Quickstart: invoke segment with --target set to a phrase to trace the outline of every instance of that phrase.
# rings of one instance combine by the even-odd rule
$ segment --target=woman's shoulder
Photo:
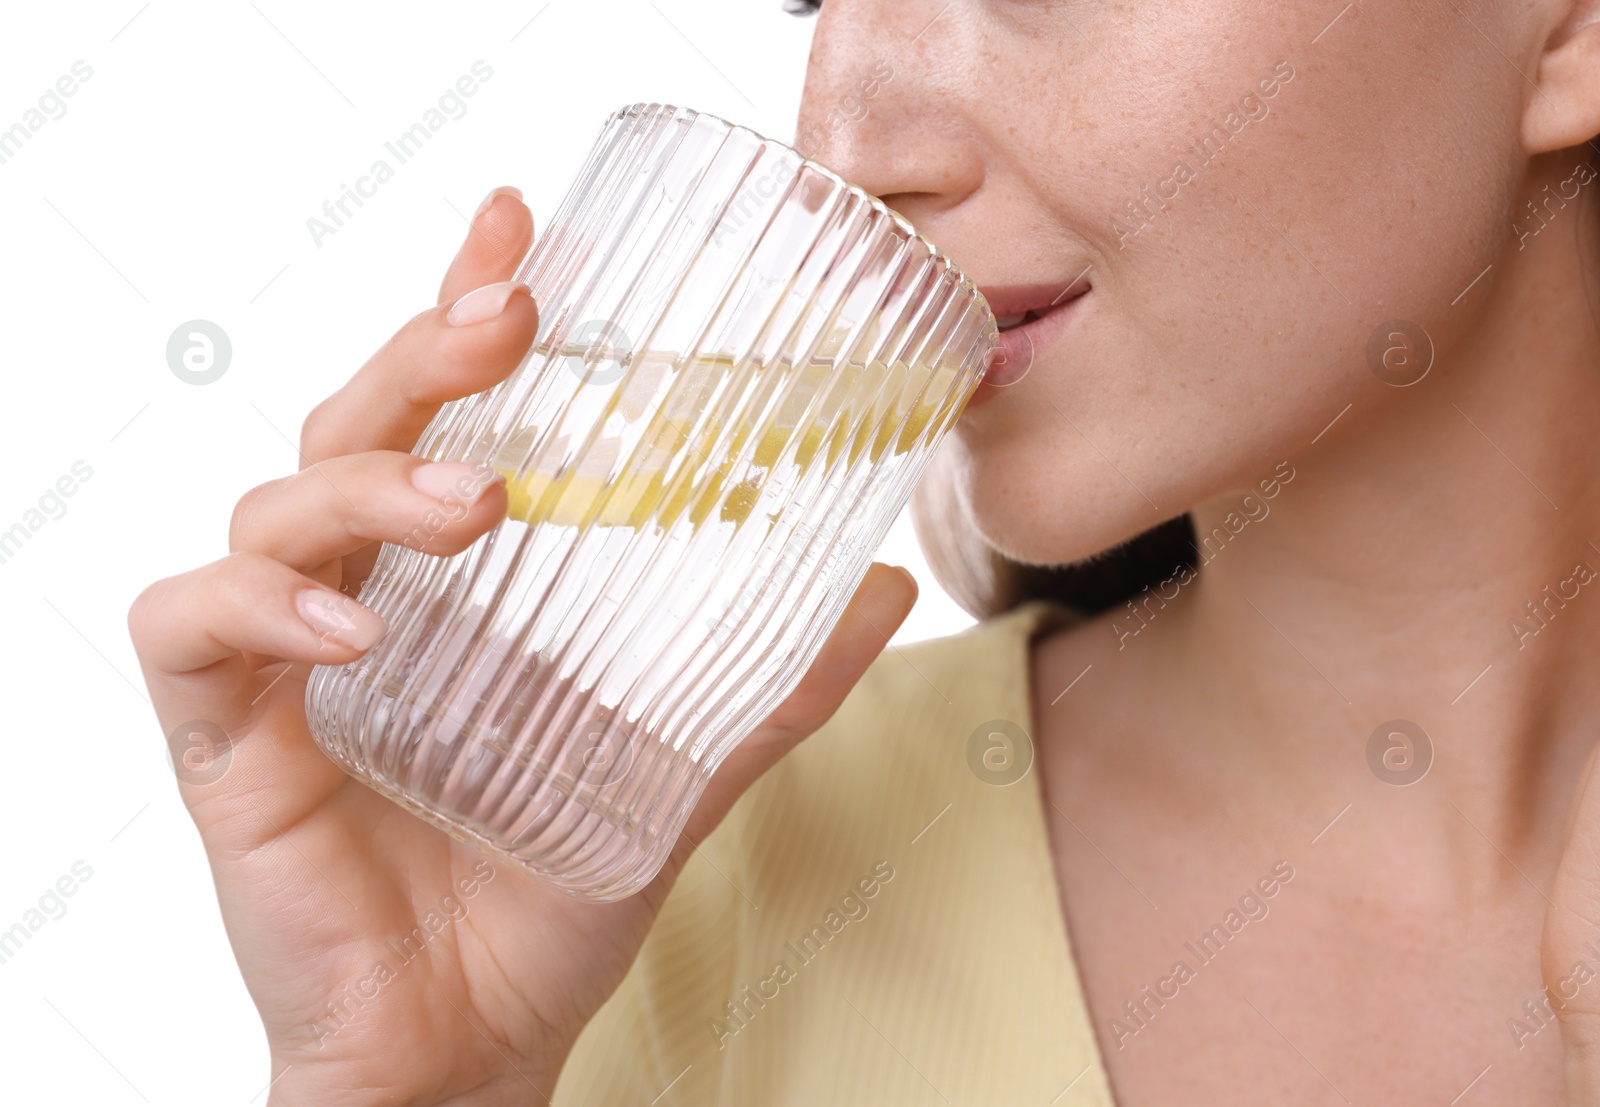
[[[827,722],[769,770],[742,798],[705,844],[713,860],[723,856],[749,874],[752,882],[790,887],[804,873],[819,887],[837,883],[888,842],[908,842],[962,797],[982,798],[1029,773],[1031,763],[1029,664],[1030,642],[1037,632],[1072,619],[1066,609],[1036,601],[978,623],[957,634],[885,649]]]
[[[753,791],[807,790],[818,773],[906,770],[916,763],[931,769],[960,770],[947,756],[953,739],[965,739],[976,726],[1002,718],[1026,729],[1029,721],[1029,642],[1042,630],[1072,620],[1065,608],[1035,600],[949,635],[885,648],[831,718],[758,782]]]
[[[604,1102],[611,1091],[651,1098],[676,1079],[666,1103],[831,1102],[879,1079],[897,1060],[866,1025],[916,1049],[931,1078],[982,1085],[981,1102],[1049,1101],[1094,1053],[1056,899],[1050,853],[1028,738],[1028,655],[1032,635],[1071,613],[1032,603],[952,636],[885,650],[830,720],[754,784],[687,861],[631,972],[579,1045],[569,1086],[587,1089],[570,1103]],[[1016,1048],[1019,1035],[1050,1059],[1027,1071],[974,1070],[961,1058],[986,1041],[1000,1056]]]

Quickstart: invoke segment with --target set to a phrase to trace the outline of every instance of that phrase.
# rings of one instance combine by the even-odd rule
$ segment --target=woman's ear
[[[1530,99],[1523,118],[1522,139],[1527,152],[1534,155],[1584,144],[1600,135],[1600,0],[1563,0],[1567,10],[1560,25],[1549,37],[1534,76],[1535,93]]]

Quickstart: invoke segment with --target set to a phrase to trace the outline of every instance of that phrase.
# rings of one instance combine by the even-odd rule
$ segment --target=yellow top
[[[756,783],[688,862],[625,980],[578,1041],[558,1085],[554,1106],[813,1107],[820,1104],[1109,1107],[1113,1104],[1061,913],[1037,765],[1008,786],[1007,723],[1032,733],[1027,648],[1034,632],[1072,617],[1066,610],[1036,601],[952,637],[885,651],[830,721]]]

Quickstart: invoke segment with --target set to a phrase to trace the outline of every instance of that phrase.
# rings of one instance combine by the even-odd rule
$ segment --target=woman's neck
[[[1294,474],[1271,499],[1221,496],[1194,510],[1203,566],[1184,596],[1162,611],[1164,632],[1138,644],[1151,664],[1168,664],[1230,724],[1206,727],[1204,751],[1179,737],[1173,755],[1208,758],[1226,775],[1287,797],[1322,795],[1343,779],[1352,794],[1395,771],[1367,760],[1368,734],[1389,720],[1409,720],[1429,735],[1433,762],[1425,781],[1406,788],[1405,818],[1448,830],[1414,835],[1419,848],[1448,850],[1457,873],[1469,877],[1472,865],[1505,864],[1484,848],[1484,837],[1507,856],[1552,857],[1577,774],[1600,729],[1600,225],[1600,179],[1532,236],[1512,240],[1461,305],[1474,319],[1419,383],[1397,388],[1373,379],[1318,442],[1290,460]],[[1406,761],[1403,739],[1394,739],[1393,766]]]

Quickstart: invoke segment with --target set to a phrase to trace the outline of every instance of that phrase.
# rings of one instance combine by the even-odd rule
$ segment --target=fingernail
[[[475,212],[473,218],[474,222],[493,205],[494,201],[502,196],[509,195],[521,200],[524,196],[519,189],[513,186],[501,186],[491,191],[483,200]]]
[[[453,304],[447,315],[447,322],[452,325],[467,325],[482,322],[499,316],[504,310],[512,295],[518,290],[529,291],[527,285],[518,281],[506,281],[483,286],[464,295]]]
[[[469,504],[475,501],[494,483],[504,478],[497,471],[487,466],[464,462],[434,461],[415,467],[411,472],[411,481],[417,490],[438,500],[458,504]]]
[[[330,639],[359,650],[366,650],[376,642],[386,629],[386,624],[380,616],[347,597],[328,590],[312,588],[301,591],[295,598],[295,605],[303,620],[324,639]]]

